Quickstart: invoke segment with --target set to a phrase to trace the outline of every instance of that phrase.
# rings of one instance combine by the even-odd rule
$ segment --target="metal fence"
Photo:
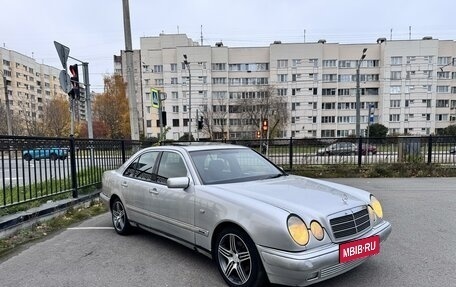
[[[78,197],[79,191],[87,187],[100,184],[102,173],[106,170],[117,168],[137,150],[152,145],[151,141],[56,138],[16,137],[0,136],[0,210],[7,207],[71,192],[73,197]],[[456,168],[456,137],[429,137],[358,138],[289,139],[229,141],[229,143],[247,146],[257,150],[288,171],[320,165],[347,165],[358,166],[385,163],[407,162],[436,163]]]

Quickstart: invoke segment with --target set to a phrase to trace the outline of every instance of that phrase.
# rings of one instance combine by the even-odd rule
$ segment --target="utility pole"
[[[363,48],[363,53],[358,63],[356,71],[356,136],[358,139],[361,135],[360,134],[360,107],[361,103],[360,98],[360,67],[362,62],[366,56],[367,48]]]
[[[92,120],[91,99],[91,93],[89,79],[89,72],[88,65],[87,61],[82,63],[83,69],[83,73],[86,98],[85,100],[86,102],[86,109],[87,115],[86,115],[88,131],[88,135],[89,139],[93,139],[93,124]]]
[[[123,4],[124,31],[125,39],[125,50],[127,70],[127,86],[128,90],[130,123],[131,131],[131,140],[139,140],[139,133],[138,114],[136,98],[135,91],[135,87],[133,70],[133,57],[132,42],[130,21],[129,4],[129,0],[122,0]]]
[[[188,116],[188,140],[190,143],[191,139],[191,77],[190,64],[187,59],[187,55],[184,54],[184,64],[187,68],[188,69],[189,87],[189,97]]]
[[[10,108],[9,97],[8,93],[6,75],[5,77],[4,72],[2,72],[3,78],[4,87],[5,97],[6,109],[7,127],[8,135],[12,135],[13,134],[12,132],[11,113]]]

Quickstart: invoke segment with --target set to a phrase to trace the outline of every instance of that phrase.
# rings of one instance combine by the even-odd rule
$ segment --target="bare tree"
[[[210,102],[207,103],[206,108],[202,111],[203,123],[203,132],[206,132],[211,140],[216,139],[221,139],[225,137],[228,132],[228,107],[227,103],[228,103],[226,96],[222,97],[211,98]]]
[[[262,120],[267,119],[269,123],[269,136],[272,138],[278,135],[279,131],[283,129],[288,122],[289,116],[286,100],[284,97],[277,94],[277,89],[273,86],[260,86],[250,92],[242,93],[240,98],[236,99],[235,104],[236,105],[230,106],[231,112],[238,113],[242,122],[241,129],[246,132],[251,132],[252,138],[259,129],[260,131]]]

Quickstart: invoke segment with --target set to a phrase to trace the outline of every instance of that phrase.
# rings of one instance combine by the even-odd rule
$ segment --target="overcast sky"
[[[133,49],[139,49],[139,38],[145,36],[156,36],[160,33],[184,33],[199,42],[202,24],[204,43],[213,45],[220,40],[228,47],[241,46],[267,46],[275,40],[286,42],[304,42],[314,42],[325,38],[327,42],[350,43],[374,43],[379,36],[389,39],[392,28],[392,39],[409,39],[409,26],[411,26],[412,40],[428,36],[445,40],[456,40],[456,0],[450,0],[363,0],[274,0],[187,0],[129,0],[133,45]],[[122,7],[122,0],[0,0],[0,45],[4,47],[35,58],[38,62],[61,68],[61,66],[53,41],[57,41],[71,48],[70,56],[89,62],[91,89],[98,92],[102,92],[102,80],[104,75],[113,73],[113,55],[125,48]]]

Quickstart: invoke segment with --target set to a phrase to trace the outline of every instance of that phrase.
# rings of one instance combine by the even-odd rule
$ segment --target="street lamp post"
[[[187,59],[187,55],[185,54],[183,55],[184,59],[184,64],[187,68],[188,72],[189,93],[189,98],[188,115],[188,140],[190,143],[191,139],[191,77],[190,64]]]
[[[358,139],[361,135],[360,134],[360,107],[361,103],[360,102],[360,67],[363,60],[365,59],[366,55],[367,48],[363,48],[363,53],[359,61],[358,61],[356,73],[356,122],[356,136]]]
[[[8,135],[12,135],[12,130],[11,115],[8,91],[7,86],[7,82],[6,77],[3,72],[2,72],[4,87],[5,97],[6,111],[6,115],[7,127]]]

